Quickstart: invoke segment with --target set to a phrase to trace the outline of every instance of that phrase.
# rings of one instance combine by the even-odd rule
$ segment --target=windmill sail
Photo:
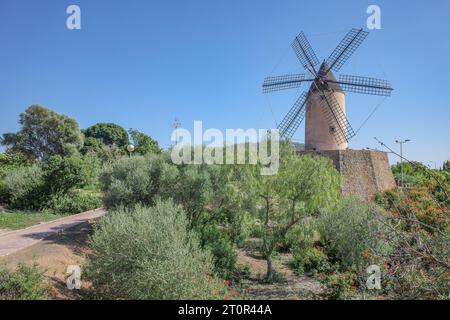
[[[386,96],[390,96],[393,89],[392,88],[390,81],[385,80],[366,77],[357,76],[349,75],[340,75],[338,84],[344,91],[358,93],[375,95]]]
[[[292,44],[292,47],[295,53],[302,64],[304,68],[311,72],[315,77],[317,74],[314,67],[318,65],[319,61],[315,53],[306,37],[302,31],[294,40]]]
[[[312,81],[310,80],[305,80],[305,74],[292,74],[290,75],[285,75],[265,78],[263,85],[262,84],[263,89],[263,93],[265,93],[288,89],[299,87],[301,86],[302,82],[307,81]]]
[[[330,66],[328,70],[339,71],[340,69],[361,44],[369,33],[360,29],[351,29],[344,38],[330,55],[326,62]]]
[[[280,136],[286,138],[291,138],[303,120],[305,116],[306,109],[305,106],[308,96],[308,92],[303,92],[301,96],[298,99],[279,125],[278,128],[280,132]]]

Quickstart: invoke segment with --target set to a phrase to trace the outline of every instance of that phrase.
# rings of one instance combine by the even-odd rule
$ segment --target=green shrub
[[[42,300],[47,298],[47,287],[44,282],[43,273],[36,265],[28,266],[20,263],[16,271],[10,271],[0,267],[0,300]]]
[[[382,263],[376,260],[369,254],[374,251],[381,253],[386,253],[391,249],[384,237],[387,231],[384,222],[387,218],[384,212],[379,208],[372,204],[368,204],[356,198],[346,198],[338,210],[323,212],[319,219],[319,227],[321,234],[321,238],[327,254],[332,260],[336,259],[344,270],[355,268],[358,270],[365,270],[369,265],[373,264]]]
[[[225,279],[231,279],[235,270],[236,260],[236,255],[233,247],[232,242],[226,234],[215,226],[208,225],[204,226],[199,230],[201,242],[202,247],[210,251],[213,256],[214,260],[214,269],[217,274],[221,277]]]
[[[292,264],[300,275],[306,272],[323,272],[328,271],[332,268],[328,261],[328,257],[323,251],[319,249],[314,247],[310,247],[303,250],[294,250],[293,255],[293,260]]]
[[[322,275],[321,279],[321,283],[326,286],[325,292],[325,296],[329,299],[334,300],[338,300],[349,299],[355,296],[357,292],[356,281],[356,277],[354,273],[350,272],[345,272],[341,273],[339,272],[335,272],[328,275]]]
[[[102,206],[102,199],[100,194],[93,192],[89,192],[82,190],[77,190],[70,191],[70,192],[66,194],[59,193],[51,195],[48,201],[45,206],[45,209],[51,212],[59,214],[70,214],[79,213],[90,210],[98,208]]]
[[[255,221],[254,217],[249,214],[245,212],[237,212],[229,216],[230,228],[230,232],[229,230],[231,241],[239,247],[243,247],[247,238],[251,235]]]
[[[45,182],[45,192],[48,194],[65,193],[74,188],[80,188],[87,184],[90,178],[89,166],[84,164],[83,159],[79,157],[68,157],[64,158],[60,156],[53,156],[42,163],[43,178]]]
[[[26,167],[22,167],[14,168],[6,174],[1,185],[1,199],[10,207],[14,209],[39,209],[42,205],[42,200],[46,198],[42,191],[44,184],[43,174],[41,168],[37,165]]]
[[[146,207],[138,206],[133,209],[116,209],[100,220],[90,241],[92,255],[88,257],[85,273],[86,277],[92,284],[91,297],[105,299],[203,299],[218,298],[223,288],[213,276],[213,264],[211,255],[201,249],[196,232],[188,231],[188,223],[185,213],[170,202],[164,202],[157,200],[155,207]]]
[[[53,156],[40,164],[13,168],[6,173],[0,185],[0,199],[13,209],[32,210],[52,209],[56,208],[68,213],[73,213],[79,211],[69,211],[71,207],[75,210],[86,208],[90,208],[95,204],[98,208],[98,201],[96,197],[84,195],[72,191],[76,188],[95,183],[97,172],[98,164],[95,159],[88,157],[83,158],[75,157],[70,157],[64,158],[60,156]]]
[[[128,206],[132,207],[137,204],[152,205],[156,197],[166,198],[172,195],[178,172],[175,166],[166,163],[162,156],[153,154],[149,154],[144,156],[134,156],[130,158],[122,158],[110,166],[106,167],[100,175],[100,179],[104,193],[104,204],[108,207]]]

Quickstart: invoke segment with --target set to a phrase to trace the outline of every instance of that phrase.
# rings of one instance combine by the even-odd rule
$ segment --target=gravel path
[[[73,215],[52,221],[33,226],[23,229],[8,232],[0,234],[0,257],[10,254],[32,245],[52,235],[57,234],[67,229],[96,218],[103,216],[107,212],[103,209],[96,209],[93,210]]]

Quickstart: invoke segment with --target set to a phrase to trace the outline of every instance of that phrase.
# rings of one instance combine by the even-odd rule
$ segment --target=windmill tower
[[[390,96],[392,89],[390,82],[385,80],[349,75],[340,75],[338,81],[333,72],[338,72],[345,63],[369,34],[361,29],[352,29],[348,33],[318,70],[316,69],[319,64],[317,57],[304,34],[300,33],[293,41],[292,48],[309,75],[301,74],[284,75],[266,78],[263,84],[263,93],[299,87],[304,83],[311,83],[308,92],[303,92],[278,127],[281,136],[290,139],[306,116],[305,133],[305,150],[310,151],[335,150],[346,150],[350,139],[356,135],[346,117],[345,92],[351,92],[386,96]]]
[[[305,152],[318,154],[331,158],[335,166],[344,178],[341,187],[343,193],[360,195],[369,199],[374,193],[396,187],[386,153],[378,151],[360,150],[348,150],[348,143],[355,133],[346,116],[345,92],[349,92],[385,96],[390,96],[393,89],[389,81],[365,77],[348,75],[340,75],[337,80],[333,72],[338,72],[367,36],[368,32],[358,29],[351,29],[327,59],[319,67],[319,61],[303,32],[294,39],[292,46],[293,50],[308,74],[295,74],[270,77],[265,79],[262,87],[264,93],[300,87],[304,83],[310,83],[309,90],[302,93],[278,126],[281,137],[291,139],[305,117]]]

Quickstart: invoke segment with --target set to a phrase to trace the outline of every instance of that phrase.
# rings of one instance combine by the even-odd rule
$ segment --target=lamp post
[[[400,144],[400,155],[401,165],[400,163],[401,169],[401,186],[403,186],[403,159],[402,148],[403,144],[412,141],[409,139],[405,139],[407,140],[396,140],[395,142],[399,144]]]
[[[130,144],[127,146],[127,151],[129,152],[129,156],[131,159],[131,155],[132,153],[135,149],[134,145]]]

